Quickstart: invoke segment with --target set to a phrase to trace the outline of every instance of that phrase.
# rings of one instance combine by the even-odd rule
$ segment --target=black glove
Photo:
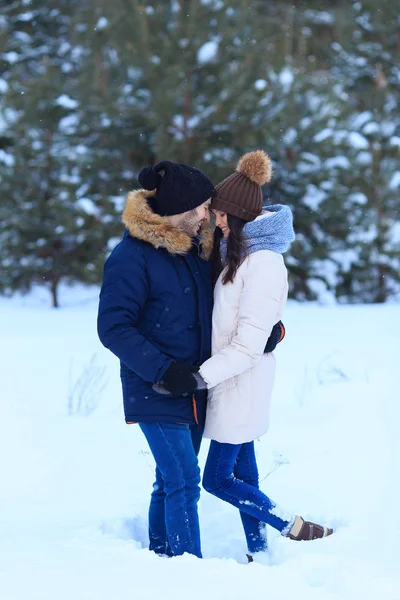
[[[176,396],[192,393],[196,390],[198,385],[193,373],[197,373],[199,371],[199,367],[178,362],[173,362],[169,367],[160,380],[159,384],[169,392]]]
[[[273,351],[276,347],[279,342],[284,338],[285,334],[285,328],[282,322],[283,321],[279,321],[272,329],[271,333],[264,350],[264,353],[269,353]]]

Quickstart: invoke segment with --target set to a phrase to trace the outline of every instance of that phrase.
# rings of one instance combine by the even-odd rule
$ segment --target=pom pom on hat
[[[162,176],[158,173],[156,171],[153,167],[144,167],[140,172],[138,176],[138,180],[139,182],[145,190],[153,190],[157,188],[162,180]]]
[[[272,174],[272,167],[270,157],[262,150],[256,150],[258,151],[249,152],[243,155],[239,161],[236,170],[237,172],[241,173],[247,177],[253,182],[261,186],[270,181]]]
[[[263,201],[263,195],[261,186],[270,181],[272,176],[272,168],[271,161],[267,153],[262,150],[256,150],[245,154],[241,157],[234,172],[216,186],[216,195],[213,197],[211,205],[212,209],[223,211],[229,214],[240,218],[245,221],[252,221],[262,213]]]

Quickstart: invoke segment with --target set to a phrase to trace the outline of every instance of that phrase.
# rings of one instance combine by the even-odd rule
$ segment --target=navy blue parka
[[[126,422],[157,422],[204,423],[206,406],[206,392],[197,392],[193,399],[191,395],[179,397],[157,393],[153,388],[174,360],[193,365],[200,365],[211,356],[212,285],[209,259],[212,249],[213,235],[208,223],[203,223],[198,239],[194,240],[186,233],[171,226],[167,219],[154,213],[148,200],[153,192],[140,190],[129,193],[123,217],[127,230],[123,238],[106,261],[98,313],[98,332],[101,342],[119,358]]]

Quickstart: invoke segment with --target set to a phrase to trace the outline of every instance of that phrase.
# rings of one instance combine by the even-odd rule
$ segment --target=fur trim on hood
[[[193,239],[186,233],[174,227],[168,222],[167,218],[154,213],[148,203],[147,198],[155,196],[156,191],[148,191],[143,189],[129,192],[122,218],[122,221],[128,230],[131,236],[149,243],[156,248],[164,248],[171,254],[176,254],[183,255],[189,252],[193,244]],[[198,237],[201,247],[201,258],[209,260],[212,251],[213,243],[213,233],[209,224],[205,221],[201,227]]]

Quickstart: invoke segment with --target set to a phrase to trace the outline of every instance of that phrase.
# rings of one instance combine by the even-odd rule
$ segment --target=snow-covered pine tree
[[[347,228],[341,248],[332,249],[331,258],[336,264],[338,274],[337,297],[347,302],[383,302],[400,293],[400,231],[398,222],[400,212],[400,113],[398,105],[400,86],[400,60],[398,3],[388,0],[378,5],[370,0],[353,1],[347,25],[349,35],[344,44],[333,44],[334,53],[332,71],[341,80],[346,104],[336,127],[329,135],[344,166],[331,175],[340,210],[340,230]]]
[[[261,118],[260,124],[269,143],[270,152],[275,164],[275,174],[265,194],[265,203],[285,203],[290,205],[294,213],[296,239],[285,259],[289,269],[292,296],[302,300],[316,299],[333,290],[335,282],[329,260],[330,240],[326,231],[326,218],[321,206],[331,193],[332,187],[330,179],[329,160],[333,159],[331,146],[317,136],[328,127],[333,126],[340,111],[340,100],[336,96],[334,84],[328,78],[287,65],[278,73],[267,70],[265,82],[265,97],[261,102],[265,107],[265,113]]]
[[[81,124],[81,99],[76,99],[76,89],[80,81],[83,55],[88,42],[81,25],[88,7],[89,2],[61,1],[52,9],[37,1],[27,2],[18,0],[10,4],[4,14],[8,38],[4,59],[10,63],[6,80],[8,88],[3,100],[3,112],[7,120],[7,134],[11,141],[8,151],[8,164],[2,164],[0,174],[4,201],[1,208],[0,238],[2,243],[1,270],[1,286],[3,291],[16,290],[28,291],[34,283],[44,283],[50,288],[54,306],[58,305],[58,287],[61,281],[98,282],[109,237],[115,230],[115,213],[112,206],[102,206],[86,196],[86,167],[89,161],[84,145],[78,143],[77,134]],[[109,226],[104,228],[102,215],[105,211],[109,219]]]
[[[270,40],[277,30],[277,16],[259,10],[263,2],[245,3],[241,0],[226,2],[221,0],[148,2],[141,4],[117,0],[112,6],[105,0],[101,0],[102,16],[106,19],[109,46],[121,68],[119,81],[121,116],[130,135],[130,155],[135,170],[147,162],[153,163],[167,156],[171,159],[196,165],[217,181],[227,173],[243,151],[257,146],[268,147],[264,130],[259,126],[259,99],[264,96],[264,88],[254,84],[264,76],[266,66],[265,55],[271,65],[282,60],[273,50]],[[129,149],[123,141],[125,153]]]
[[[293,209],[295,218],[296,240],[286,257],[291,281],[290,289],[292,296],[302,300],[331,297],[335,292],[336,281],[335,270],[330,259],[330,252],[336,241],[328,233],[328,221],[322,206],[329,201],[332,211],[332,183],[330,175],[331,167],[335,162],[335,151],[320,133],[334,127],[341,112],[342,101],[340,84],[332,75],[326,59],[326,42],[335,38],[340,27],[343,2],[338,2],[325,11],[317,10],[318,3],[310,2],[305,6],[296,6],[289,2],[279,2],[272,6],[260,5],[259,10],[275,21],[275,31],[271,31],[265,42],[267,53],[273,57],[272,61],[264,66],[262,77],[255,84],[256,89],[263,90],[253,122],[264,136],[264,145],[269,151],[275,162],[275,175],[266,194],[266,202],[287,202]],[[276,55],[276,49],[282,50]]]
[[[299,131],[294,148],[314,162],[314,168],[301,165],[299,170],[293,159],[293,149],[285,149],[288,136],[284,134],[281,146],[290,158],[290,163],[283,153],[277,160],[277,176],[283,169],[284,175],[280,182],[280,198],[287,198],[295,210],[298,236],[288,260],[292,275],[292,290],[297,298],[323,297],[325,288],[345,302],[382,302],[399,292],[400,270],[400,239],[398,223],[399,199],[400,114],[398,110],[399,75],[398,14],[396,2],[388,0],[378,7],[370,0],[352,3],[351,10],[340,1],[322,11],[306,7],[299,9],[292,7],[292,15],[288,22],[293,33],[289,47],[298,49],[291,54],[291,62],[312,74],[300,95],[301,101],[281,113],[284,127],[297,115],[308,125]],[[313,216],[303,205],[316,206]],[[304,121],[301,117],[307,109],[309,118]],[[306,98],[312,98],[312,106]],[[328,86],[320,85],[325,80]]]

